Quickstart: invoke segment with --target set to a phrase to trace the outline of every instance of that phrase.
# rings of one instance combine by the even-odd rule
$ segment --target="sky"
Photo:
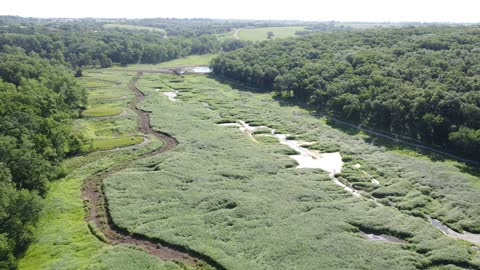
[[[480,22],[480,0],[331,0],[327,1],[321,0],[238,0],[234,1],[224,0],[131,0],[32,0],[3,0],[0,10],[0,15],[16,15],[26,17],[41,17],[82,18],[86,17],[105,18],[200,18],[233,19],[286,20],[327,21],[393,22],[411,21],[420,22]]]

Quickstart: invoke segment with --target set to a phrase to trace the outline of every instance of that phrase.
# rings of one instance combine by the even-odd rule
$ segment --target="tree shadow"
[[[331,120],[332,119],[327,118],[326,123],[329,126],[333,128],[341,131],[347,134],[352,136],[357,135],[361,133],[361,130],[341,124]],[[315,113],[317,114],[311,114],[317,118],[322,118],[326,116],[319,113]]]
[[[477,177],[476,181],[479,186],[480,184],[480,167],[476,166],[470,166],[462,164],[457,166],[463,174],[464,173],[469,174],[473,176]]]
[[[206,77],[210,78],[227,85],[234,89],[236,89],[242,91],[254,93],[267,93],[271,91],[269,90],[262,90],[261,88],[245,84],[245,83],[231,79],[225,77],[220,75],[216,75],[212,73],[209,73]]]
[[[422,157],[427,158],[431,161],[436,162],[443,162],[449,160],[449,158],[441,154],[433,152],[428,150],[413,146],[404,144],[400,142],[396,142],[389,139],[384,138],[376,136],[371,134],[367,134],[368,137],[364,138],[365,142],[378,147],[384,147],[388,151],[403,153],[405,155],[416,157]],[[413,154],[408,153],[410,150]]]
[[[412,156],[424,157],[434,162],[443,162],[449,160],[456,160],[462,164],[466,168],[472,168],[478,170],[476,161],[468,162],[451,157],[426,149],[403,142],[387,138],[367,132],[346,124],[340,123],[329,118],[331,115],[325,112],[319,112],[304,102],[294,98],[287,98],[279,96],[274,96],[273,99],[282,107],[291,107],[296,106],[306,110],[309,112],[308,114],[319,119],[326,119],[325,124],[348,135],[354,136],[362,133],[365,134],[364,141],[378,147],[383,147],[390,151],[395,151],[399,152],[404,151],[411,151],[415,153],[414,155],[406,154]],[[208,77],[218,81],[240,91],[243,91],[253,93],[269,93],[271,90],[266,90],[250,85],[246,85],[245,83],[210,73]],[[443,151],[453,155],[454,153],[449,152],[445,149],[434,145],[430,145],[425,143],[424,146],[433,148],[438,151]],[[380,132],[390,136],[387,132],[379,131]],[[415,143],[412,139],[412,143]]]

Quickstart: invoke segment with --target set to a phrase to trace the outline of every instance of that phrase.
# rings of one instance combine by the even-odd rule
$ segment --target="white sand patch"
[[[235,127],[240,127],[241,125],[237,123],[222,123],[218,125],[222,126],[233,127],[231,126]]]
[[[286,145],[297,152],[300,155],[289,155],[292,159],[296,160],[298,164],[297,168],[308,168],[321,169],[329,173],[340,173],[343,165],[343,161],[339,152],[331,153],[321,153],[318,151],[305,148],[304,145],[312,144],[312,142],[299,141],[287,139],[288,134],[276,134],[274,129],[264,126],[252,126],[245,122],[240,120],[239,123],[225,123],[219,125],[226,126],[236,126],[250,137],[252,141],[257,142],[253,135],[257,130],[266,129],[271,131],[271,134],[261,134],[264,136],[272,136],[277,138],[281,144]]]
[[[247,124],[243,121],[238,121],[241,123],[223,123],[219,124],[220,126],[233,127],[238,127],[240,130],[241,131],[249,136],[249,137],[253,142],[257,142],[255,138],[253,137],[253,133],[255,129]]]
[[[258,141],[254,138],[253,134],[257,128],[249,125],[243,121],[239,121],[240,123],[240,127],[239,127],[241,131],[247,134],[253,142],[258,143]]]
[[[309,151],[307,155],[303,154],[299,155],[293,155],[289,157],[294,158],[299,164],[296,168],[308,168],[321,169],[327,172],[340,173],[343,165],[342,159],[339,152],[331,153],[316,153],[313,151]]]
[[[292,149],[299,153],[299,155],[291,155],[290,157],[296,160],[299,164],[296,168],[308,168],[321,169],[329,173],[340,173],[343,165],[343,161],[339,152],[331,153],[321,153],[316,150],[311,150],[302,146],[312,144],[308,142],[292,140],[288,140],[286,134],[274,134],[273,136],[279,139],[280,143],[288,146]]]
[[[367,176],[367,178],[368,176],[372,184],[376,186],[380,185],[380,182],[371,175],[365,171],[363,170],[362,169],[363,174]]]
[[[277,138],[281,144],[286,145],[297,152],[299,155],[290,155],[289,157],[297,161],[299,165],[295,168],[307,168],[320,169],[328,172],[330,177],[334,183],[353,195],[357,197],[363,197],[361,192],[353,188],[342,183],[339,179],[335,177],[336,174],[341,172],[343,164],[342,158],[339,152],[329,153],[321,153],[316,150],[311,150],[302,146],[313,144],[310,142],[291,140],[287,139],[288,135],[286,134],[276,134],[274,129],[264,126],[251,126],[247,123],[243,121],[239,121],[239,123],[223,123],[218,125],[238,127],[241,131],[245,133],[255,142],[257,142],[253,135],[258,129],[269,129],[272,134],[259,134],[262,136],[271,136]],[[378,205],[381,205],[373,198],[369,198],[365,197],[365,198],[374,202]]]
[[[199,67],[195,67],[191,70],[195,73],[209,73],[213,71],[207,66],[197,66]]]
[[[381,241],[393,243],[397,243],[406,244],[407,242],[403,240],[393,236],[382,234],[369,234],[362,232],[360,232],[361,236],[366,239],[374,241]]]
[[[480,234],[475,234],[468,232],[464,231],[463,233],[459,233],[451,229],[447,226],[443,224],[438,220],[436,219],[429,218],[430,223],[439,229],[446,235],[456,239],[459,239],[467,241],[478,246],[480,246]]]
[[[169,98],[169,100],[173,101],[173,102],[177,101],[176,96],[177,98],[178,91],[174,91],[176,92],[163,92],[163,94]]]
[[[341,187],[346,191],[350,193],[356,197],[361,197],[361,193],[357,190],[351,187],[344,184],[340,181],[339,182],[338,178],[334,177],[334,173],[331,173],[330,176],[332,180],[333,180],[335,184]]]

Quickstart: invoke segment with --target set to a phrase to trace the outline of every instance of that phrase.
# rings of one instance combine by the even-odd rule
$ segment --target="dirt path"
[[[100,152],[112,152],[128,150],[135,149],[139,149],[150,143],[150,139],[146,137],[143,137],[143,141],[140,143],[132,145],[125,146],[113,148],[111,149],[97,151]]]
[[[332,121],[340,124],[346,126],[362,131],[368,134],[373,135],[390,140],[394,141],[394,142],[422,149],[439,154],[443,155],[448,157],[462,162],[468,163],[479,166],[480,162],[475,161],[473,160],[467,159],[454,155],[447,152],[436,149],[422,144],[409,141],[407,140],[414,140],[403,136],[401,137],[395,137],[391,135],[380,132],[367,128],[344,121],[338,119],[333,117],[327,117]]]
[[[99,239],[111,245],[122,244],[127,244],[134,245],[141,248],[147,252],[164,260],[171,260],[190,265],[197,265],[201,259],[217,269],[223,269],[225,268],[208,256],[189,250],[184,247],[166,242],[159,239],[150,239],[142,235],[130,233],[124,229],[117,227],[112,221],[108,207],[108,202],[104,193],[103,179],[115,173],[127,168],[133,161],[129,160],[124,162],[117,164],[88,178],[84,185],[82,193],[84,199],[88,207],[88,212],[86,216],[86,220],[90,225],[94,225],[104,234],[105,238],[97,235],[92,231]],[[138,130],[146,135],[152,135],[162,140],[164,144],[158,149],[154,151],[138,157],[138,159],[154,156],[170,150],[175,147],[178,143],[176,139],[165,133],[155,131],[151,128],[150,123],[149,113],[137,108],[137,104],[143,101],[145,96],[135,85],[144,73],[138,72],[135,76],[128,84],[129,89],[135,93],[135,99],[129,105],[130,109],[134,111],[138,116],[137,121],[137,126]]]
[[[239,29],[236,29],[233,35],[234,38],[238,40],[239,40],[238,33],[239,33]]]

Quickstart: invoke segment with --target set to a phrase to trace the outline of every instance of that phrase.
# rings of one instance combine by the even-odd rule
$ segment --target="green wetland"
[[[33,18],[0,15],[0,203],[0,270],[144,270],[246,270],[388,269],[453,270],[480,269],[480,28],[477,24],[371,23],[153,18],[149,19]]]
[[[428,221],[430,216],[457,230],[467,229],[472,232],[478,232],[480,203],[475,195],[478,191],[478,178],[471,167],[456,162],[425,154],[412,154],[413,150],[386,144],[356,131],[331,127],[324,118],[312,116],[309,112],[295,106],[276,101],[271,95],[231,86],[204,75],[191,75],[145,74],[136,86],[147,96],[140,108],[151,113],[152,128],[169,133],[179,141],[179,146],[161,155],[136,161],[132,166],[105,179],[105,189],[113,222],[118,226],[131,232],[166,241],[207,255],[227,269],[405,269],[428,268],[434,269],[479,268],[480,258],[475,248],[468,241],[459,241],[445,235]],[[308,147],[325,152],[340,151],[344,162],[342,173],[337,175],[339,180],[363,192],[364,196],[353,196],[334,183],[326,172],[318,169],[298,169],[295,161],[289,157],[293,151],[270,136],[254,135],[255,141],[236,128],[218,125],[243,120],[253,126],[264,125],[295,139],[315,143]],[[368,240],[361,232],[388,235],[406,241],[402,243]],[[170,100],[163,92],[177,92],[176,101]],[[382,205],[367,199],[371,195]],[[374,177],[379,184],[371,182]]]
[[[444,234],[430,222],[430,216],[458,231],[479,232],[480,203],[477,198],[480,185],[475,167],[391,143],[342,126],[336,126],[323,117],[317,116],[300,107],[278,100],[270,94],[263,93],[207,75],[184,75],[145,73],[135,86],[145,94],[145,99],[136,106],[150,114],[150,123],[154,130],[167,133],[176,138],[179,144],[170,151],[146,158],[139,157],[160,147],[163,143],[150,135],[142,146],[143,135],[137,131],[136,115],[128,105],[134,96],[126,86],[136,73],[129,67],[87,71],[80,81],[86,88],[91,108],[115,106],[121,112],[111,115],[85,116],[75,122],[75,128],[92,142],[91,153],[65,161],[66,177],[51,184],[33,241],[19,263],[21,269],[212,269],[204,265],[191,266],[157,258],[132,245],[110,245],[101,241],[104,237],[93,224],[85,222],[87,207],[81,196],[82,184],[92,175],[123,162],[130,162],[130,166],[103,179],[104,188],[112,221],[116,226],[131,233],[162,241],[207,257],[226,269],[480,269],[479,249],[469,241],[459,240]],[[315,153],[340,153],[343,163],[342,169],[332,174],[321,169],[297,168],[298,163],[289,156],[298,154],[274,137],[271,129],[275,129],[275,134],[285,134],[284,142],[294,140]],[[159,68],[167,68],[188,62],[188,58],[164,64]],[[195,64],[205,65],[212,56],[195,57]],[[259,127],[243,133],[237,126],[243,123],[248,127]],[[339,185],[355,190],[357,197]]]

